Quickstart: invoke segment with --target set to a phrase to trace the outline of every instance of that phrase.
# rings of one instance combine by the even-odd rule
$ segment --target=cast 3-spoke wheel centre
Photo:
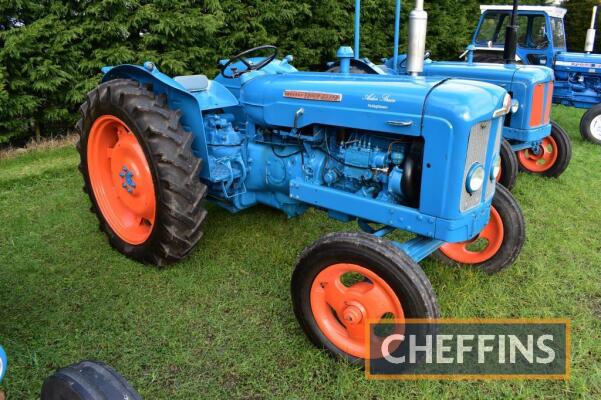
[[[136,136],[122,120],[112,115],[103,115],[95,120],[91,128],[87,146],[87,158],[90,181],[99,208],[106,221],[114,232],[123,240],[132,245],[137,245],[146,241],[152,232],[156,216],[156,199],[152,174],[144,152]]]
[[[353,356],[360,358],[368,358],[366,343],[367,325],[372,323],[387,319],[393,319],[397,322],[403,322],[405,317],[401,303],[391,287],[381,278],[369,269],[353,264],[334,264],[322,270],[313,281],[310,294],[311,309],[317,324],[322,332],[336,347]]]
[[[558,147],[556,142],[550,135],[542,140],[541,145],[534,149],[526,149],[518,152],[518,158],[522,167],[531,172],[538,173],[547,171],[553,167],[558,158]]]

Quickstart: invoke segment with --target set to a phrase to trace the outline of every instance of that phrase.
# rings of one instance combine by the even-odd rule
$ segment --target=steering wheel
[[[263,68],[273,61],[278,56],[278,47],[271,45],[264,45],[246,50],[230,58],[226,64],[219,66],[222,76],[227,79],[232,79],[237,78],[243,74],[250,72],[254,70],[259,70]],[[254,64],[248,60],[250,54],[257,52],[262,50],[271,50],[271,54],[258,63]],[[239,59],[248,69],[241,71],[232,70],[232,75],[226,75],[225,71],[229,66]]]

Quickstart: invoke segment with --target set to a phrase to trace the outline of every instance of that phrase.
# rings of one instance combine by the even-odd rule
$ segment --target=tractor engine
[[[601,102],[601,56],[593,54],[565,53],[559,53],[557,57],[555,68],[556,85],[554,97],[556,102],[559,102],[565,105],[579,107],[589,107],[594,104]]]

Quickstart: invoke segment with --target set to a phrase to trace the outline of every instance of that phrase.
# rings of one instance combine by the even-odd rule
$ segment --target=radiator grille
[[[495,138],[495,143],[494,154],[500,154],[500,149],[502,138],[502,134],[503,126],[499,123]],[[485,182],[486,186],[486,200],[489,200],[493,196],[495,189],[496,185],[496,181],[491,181],[490,179]]]
[[[463,182],[466,182],[468,174],[472,166],[477,162],[484,166],[485,165],[486,157],[492,123],[492,120],[478,123],[472,127],[469,138],[468,149]],[[461,211],[464,212],[473,208],[480,204],[482,197],[482,189],[473,193],[469,193],[464,184],[461,201]]]

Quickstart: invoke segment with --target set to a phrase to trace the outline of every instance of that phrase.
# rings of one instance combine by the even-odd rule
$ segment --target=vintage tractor
[[[363,232],[327,234],[303,251],[292,277],[291,289],[294,311],[308,337],[318,346],[357,364],[366,357],[365,330],[367,322],[387,318],[436,318],[440,314],[432,286],[417,262],[438,251],[444,260],[465,260],[491,274],[513,264],[525,240],[525,224],[520,208],[510,192],[496,184],[504,118],[511,111],[512,99],[504,89],[486,83],[412,76],[402,77],[299,72],[291,65],[291,55],[279,60],[277,48],[267,45],[245,51],[222,62],[220,75],[212,81],[203,75],[168,77],[151,62],[103,68],[103,82],[88,94],[77,129],[81,137],[78,147],[85,187],[102,227],[114,247],[134,260],[159,265],[173,263],[188,255],[203,236],[204,198],[234,213],[260,204],[279,209],[290,217],[301,216],[310,206],[325,211],[330,217],[343,221],[357,221]],[[405,243],[384,240],[384,236],[399,228],[417,235]]]
[[[483,81],[501,86],[511,94],[513,100],[511,114],[506,118],[503,134],[504,138],[501,149],[502,172],[499,179],[502,184],[511,190],[514,186],[519,168],[528,172],[551,177],[559,177],[566,169],[570,163],[572,150],[571,142],[567,134],[557,123],[550,121],[551,99],[553,92],[553,71],[548,68],[521,66],[509,61],[504,65],[483,64],[475,63],[471,58],[466,62],[431,62],[429,52],[425,52],[425,43],[408,42],[410,51],[425,53],[425,57],[412,61],[405,55],[398,55],[401,8],[401,0],[396,0],[395,24],[393,58],[383,59],[384,65],[375,65],[367,59],[359,57],[361,4],[360,0],[355,0],[355,43],[354,56],[351,60],[350,72],[355,73],[398,75],[411,75],[422,70],[424,75],[446,78],[456,78]],[[409,30],[426,31],[427,23],[427,14],[423,9],[423,1],[419,1],[416,8],[410,15]],[[329,64],[329,72],[340,72],[340,62]],[[415,45],[420,47],[412,50]]]
[[[554,103],[588,110],[582,118],[580,128],[582,138],[597,144],[601,144],[601,55],[593,54],[596,32],[597,6],[593,8],[591,26],[587,33],[584,53],[575,53],[567,52],[564,19],[567,11],[561,8],[548,6],[520,6],[517,12],[517,22],[519,29],[516,61],[523,64],[547,66],[555,71],[555,88],[553,98]],[[504,32],[513,11],[510,6],[490,5],[492,6],[481,6],[482,15],[470,47],[475,61],[502,62],[502,50],[506,41]]]
[[[91,361],[82,361],[82,362],[60,369],[44,381],[39,400],[113,400],[118,399],[141,400],[140,396],[126,380],[116,371],[111,367],[103,363]],[[0,345],[0,384],[3,379],[7,369],[7,357],[4,350]],[[0,400],[4,400],[7,396],[0,390]]]

